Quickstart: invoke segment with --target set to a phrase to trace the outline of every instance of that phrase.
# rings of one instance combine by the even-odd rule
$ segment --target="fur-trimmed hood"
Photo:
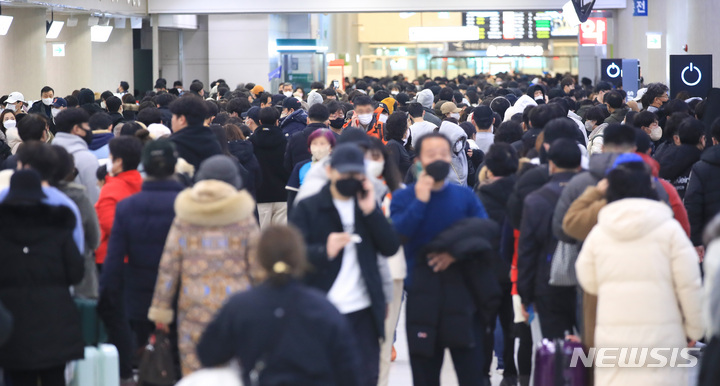
[[[179,194],[175,202],[175,210],[177,219],[194,225],[207,226],[223,226],[243,221],[254,214],[255,202],[250,194],[244,190],[238,191],[232,186],[224,182],[216,180],[204,180],[197,183],[191,188],[185,190]]]

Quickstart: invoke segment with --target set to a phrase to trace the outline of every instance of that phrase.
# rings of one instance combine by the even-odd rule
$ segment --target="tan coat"
[[[195,348],[205,328],[228,297],[238,291],[243,291],[262,280],[260,268],[255,259],[256,242],[259,236],[259,228],[254,216],[254,201],[246,191],[237,191],[231,185],[215,180],[200,181],[192,189],[187,189],[179,194],[175,203],[176,218],[169,232],[161,260],[153,300],[148,316],[151,321],[168,324],[174,320],[172,301],[178,294],[177,319],[179,345],[183,374],[187,375],[201,367],[196,355]]]
[[[599,212],[598,223],[586,239],[576,264],[578,280],[585,291],[598,296],[595,347],[627,348],[682,348],[687,346],[686,338],[699,339],[704,334],[701,314],[702,294],[698,258],[694,248],[679,223],[673,219],[672,209],[662,202],[645,199],[624,199],[607,205]],[[671,385],[675,386],[687,384],[688,378],[684,368],[627,368],[595,368],[595,385]]]

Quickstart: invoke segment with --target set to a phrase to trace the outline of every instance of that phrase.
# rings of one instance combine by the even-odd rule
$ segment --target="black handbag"
[[[150,337],[142,355],[139,367],[139,384],[145,386],[151,385],[156,386],[174,385],[177,380],[177,376],[174,364],[171,343],[167,334],[157,329]]]

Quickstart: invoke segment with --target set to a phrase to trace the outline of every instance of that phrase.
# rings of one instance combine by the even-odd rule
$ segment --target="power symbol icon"
[[[683,83],[690,87],[695,86],[700,82],[702,78],[702,74],[700,68],[694,66],[692,62],[690,62],[689,66],[686,66],[681,73],[681,79]],[[697,78],[694,82],[690,82],[686,79],[686,75],[685,75],[688,70],[691,72],[696,71],[698,72]]]
[[[606,73],[607,71],[607,75],[611,78],[616,78],[621,74],[621,70],[619,66],[615,63],[611,63],[607,68]]]

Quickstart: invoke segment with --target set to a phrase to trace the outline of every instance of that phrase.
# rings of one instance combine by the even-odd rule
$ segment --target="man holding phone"
[[[306,278],[307,283],[327,293],[328,298],[349,321],[361,354],[364,379],[359,383],[366,386],[377,385],[379,368],[380,340],[384,335],[384,322],[387,305],[377,261],[378,255],[393,256],[400,247],[397,235],[376,204],[373,185],[365,176],[364,152],[355,144],[348,143],[337,146],[333,151],[327,171],[330,182],[316,195],[301,201],[293,211],[290,222],[298,227],[307,243],[308,259],[312,267]]]

